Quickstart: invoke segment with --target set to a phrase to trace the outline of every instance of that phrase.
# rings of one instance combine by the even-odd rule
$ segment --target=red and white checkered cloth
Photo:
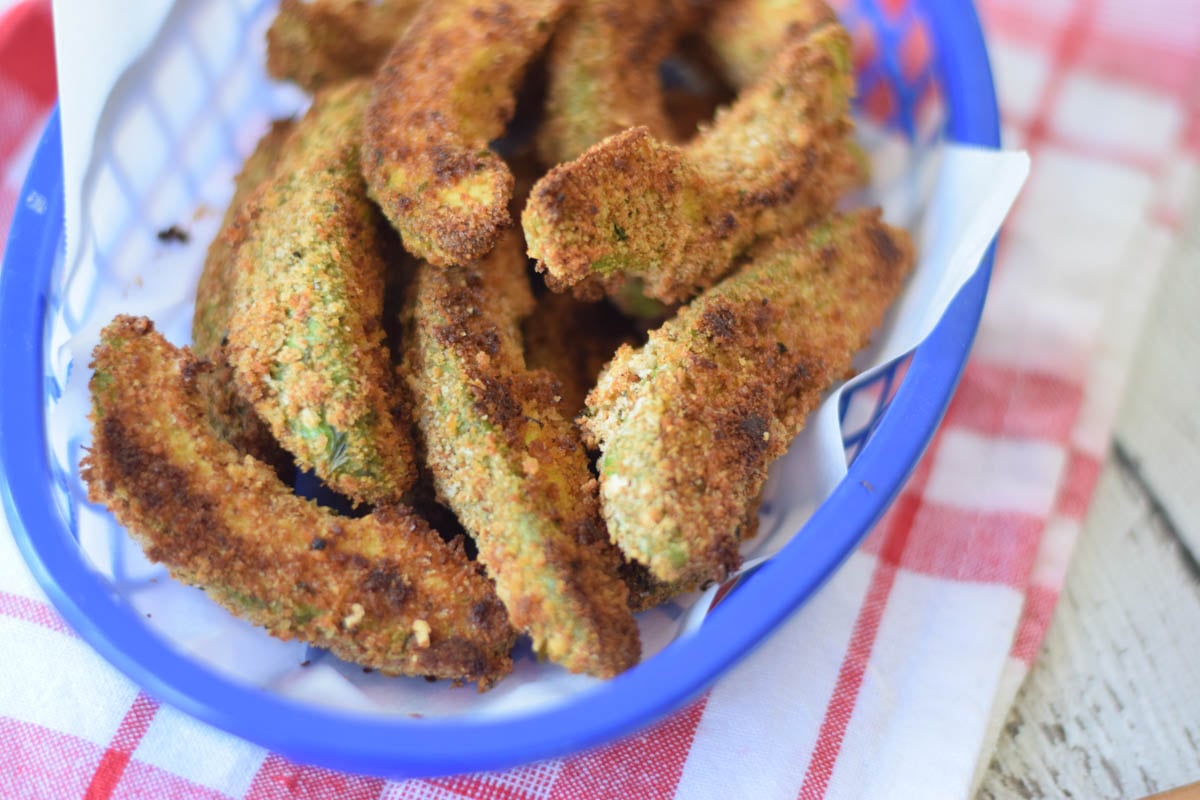
[[[12,0],[0,0],[0,241],[5,241],[19,193],[42,128],[56,98],[56,85],[52,27],[48,2],[16,3]]]
[[[1002,237],[996,274],[973,358],[942,428],[895,507],[827,586],[765,645],[694,704],[653,729],[598,751],[499,773],[405,782],[345,775],[295,764],[159,705],[114,671],[69,630],[33,582],[10,537],[0,533],[0,798],[474,798],[490,800],[672,798],[960,797],[969,794],[977,765],[988,760],[998,726],[1045,633],[1107,446],[1132,344],[1153,278],[1171,246],[1197,176],[1200,123],[1200,23],[1194,0],[985,0],[982,10],[991,43],[1009,145],[1032,151],[1033,176]],[[5,230],[23,165],[51,100],[52,64],[45,3],[21,9],[21,33],[7,26],[0,35],[0,159],[5,166],[0,221]]]

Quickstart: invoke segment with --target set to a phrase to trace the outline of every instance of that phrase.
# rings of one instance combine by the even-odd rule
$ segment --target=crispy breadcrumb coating
[[[640,350],[623,347],[601,376],[580,424],[601,450],[599,468],[603,511],[611,537],[627,556],[642,563],[660,580],[690,584],[722,580],[741,563],[737,547],[773,460],[781,456],[825,391],[847,373],[853,356],[865,343],[898,293],[914,259],[908,234],[883,224],[874,210],[823,221],[809,230],[774,242],[739,271],[699,296],[655,332]]]
[[[604,367],[622,344],[636,347],[640,335],[630,320],[606,302],[586,303],[566,294],[547,293],[538,299],[533,312],[522,324],[526,363],[529,368],[548,372],[557,379],[556,391],[562,399],[560,406],[566,418],[574,418],[584,411],[586,398]],[[659,582],[643,565],[626,560],[609,540],[607,530],[600,524],[594,547],[612,565],[616,565],[617,573],[628,588],[628,607],[635,613],[652,608],[693,587]]]
[[[547,61],[549,76],[545,118],[538,134],[539,155],[548,166],[576,158],[596,142],[635,125],[646,126],[656,138],[670,140],[673,129],[665,113],[658,66],[694,17],[689,0],[666,0],[662,2],[640,2],[636,0],[582,0],[569,11],[556,30]]]
[[[259,141],[235,178],[233,195],[227,208],[220,229],[210,245],[196,290],[192,328],[192,349],[200,358],[211,359],[226,339],[232,307],[237,254],[250,230],[255,204],[250,202],[258,188],[273,174],[285,141],[295,125],[291,119],[274,121]]]
[[[669,303],[684,300],[720,279],[755,240],[829,211],[849,182],[840,174],[848,162],[841,154],[851,123],[848,113],[854,86],[848,35],[839,25],[826,25],[805,38],[786,43],[767,71],[707,128],[682,148],[659,141],[640,126],[604,140],[575,161],[555,167],[536,186],[521,218],[531,253],[552,289],[595,295],[598,288],[618,292],[632,277],[642,279],[645,296]]]
[[[489,148],[489,142],[499,137],[515,110],[517,88],[528,65],[543,48],[560,14],[566,9],[566,0],[532,0],[528,2],[485,4],[469,0],[448,0],[424,5],[376,75],[362,146],[362,164],[372,196],[398,231],[409,252],[435,265],[467,264],[487,254],[510,221],[507,208],[514,180],[504,160]]]
[[[520,239],[510,232],[487,258],[474,266],[443,268],[421,265],[412,288],[407,315],[408,346],[404,368],[414,399],[415,416],[440,501],[452,509],[477,543],[479,561],[487,567],[515,627],[530,633],[536,653],[574,671],[608,678],[632,666],[640,657],[638,631],[627,605],[627,590],[616,575],[617,555],[608,543],[599,516],[596,488],[577,430],[563,411],[552,375],[526,369],[518,324],[533,308]]]
[[[212,368],[196,376],[196,389],[204,403],[208,420],[215,434],[232,445],[238,452],[250,455],[271,466],[282,480],[291,481],[295,476],[295,463],[291,455],[278,443],[267,424],[248,401],[238,393],[233,366],[229,363],[226,348],[219,348],[208,361]]]
[[[359,168],[361,120],[370,85],[358,80],[321,92],[284,144],[274,176],[259,189],[247,239],[238,250],[234,310],[230,320],[229,349],[240,393],[248,399],[302,468],[313,470],[327,485],[357,502],[380,503],[397,502],[417,477],[407,408],[398,402],[381,322],[385,270],[378,212],[367,196]]]
[[[399,38],[421,4],[418,0],[281,0],[277,14],[267,32],[267,72],[275,78],[292,81],[310,93],[344,80],[374,73]]]
[[[801,38],[816,28],[837,21],[837,16],[824,0],[723,0],[715,5],[703,27],[703,36],[727,80],[738,90],[750,85],[764,72],[786,41]]]
[[[176,579],[201,587],[219,604],[282,639],[298,639],[328,649],[340,657],[391,674],[419,675],[478,682],[484,688],[509,671],[515,635],[490,583],[456,546],[447,545],[423,520],[404,507],[386,507],[360,519],[343,518],[293,494],[266,465],[241,454],[211,431],[195,383],[207,364],[166,342],[147,319],[119,316],[105,329],[94,355],[91,383],[93,444],[81,467],[91,501],[105,504],[152,560],[165,564]]]
[[[217,234],[210,245],[196,291],[192,329],[192,350],[199,356],[212,362],[214,368],[198,379],[198,389],[204,399],[210,422],[218,434],[237,449],[273,466],[282,478],[295,469],[291,457],[276,441],[267,423],[262,420],[251,404],[238,393],[225,344],[234,300],[233,291],[237,254],[248,233],[254,204],[250,201],[256,191],[272,174],[283,145],[294,124],[289,119],[274,122],[258,143],[235,179],[234,193]]]

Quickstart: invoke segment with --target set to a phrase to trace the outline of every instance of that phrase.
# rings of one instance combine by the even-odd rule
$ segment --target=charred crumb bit
[[[503,606],[496,600],[488,600],[474,603],[470,610],[469,617],[472,623],[480,627],[487,628],[498,626],[507,616]]]
[[[743,433],[750,439],[757,439],[762,438],[762,435],[768,431],[768,421],[764,416],[756,414],[749,414],[740,421],[739,426]]]
[[[343,555],[339,554],[341,563],[347,563],[354,568],[362,570],[370,566],[371,561],[360,553],[355,552],[347,555]]]
[[[373,668],[368,666],[364,666],[361,671],[365,674],[370,674],[374,672]]]
[[[424,675],[424,680],[429,683],[434,683],[439,679],[435,676],[429,675]],[[461,685],[460,681],[453,681],[451,685]]]
[[[303,660],[305,661],[300,662],[299,666],[302,667],[307,667],[311,665],[311,660],[307,659]]]
[[[737,230],[738,226],[736,217],[731,213],[727,213],[721,217],[716,226],[715,233],[718,239],[727,239]]]
[[[491,375],[485,375],[480,378],[477,386],[472,387],[475,395],[477,409],[501,427],[506,427],[515,420],[523,416],[521,406],[515,396],[509,383]]]
[[[754,314],[752,322],[756,331],[761,334],[765,334],[773,321],[773,316],[770,304],[765,297],[762,302]]]
[[[883,229],[872,226],[866,229],[867,234],[879,255],[890,266],[899,263],[903,258],[904,254],[893,238]]]
[[[790,384],[798,387],[807,381],[812,373],[809,365],[804,362],[796,362],[790,378]]]
[[[711,337],[715,339],[728,340],[734,338],[736,330],[736,320],[732,311],[726,307],[718,306],[704,312],[702,326]]]
[[[174,224],[157,232],[157,239],[161,242],[187,244],[190,240],[190,235],[186,230]]]
[[[499,333],[495,330],[490,328],[481,332],[479,339],[482,350],[491,356],[495,356],[499,352],[500,344],[500,340]]]
[[[372,568],[363,584],[365,590],[376,593],[383,594],[394,607],[401,608],[411,597],[413,593],[412,588],[400,573],[393,567],[389,565]]]
[[[313,538],[310,545],[311,550],[320,551],[325,549],[327,545],[326,539],[318,536]]]

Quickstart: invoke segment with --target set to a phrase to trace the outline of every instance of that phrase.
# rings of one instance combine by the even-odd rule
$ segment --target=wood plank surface
[[[1200,554],[1200,214],[1194,214],[1184,234],[1183,244],[1163,276],[1131,375],[1115,437],[1129,462],[1136,465],[1160,503],[1165,514],[1193,554]]]
[[[1120,461],[1112,460],[1102,474],[1085,534],[1080,542],[1054,620],[1039,658],[1018,697],[979,793],[978,798],[1137,798],[1200,779],[1200,572],[1162,520],[1141,482]]]
[[[1163,271],[1133,360],[1112,446],[1047,639],[1013,706],[977,796],[981,800],[997,798],[1140,798],[1200,780],[1200,521],[1200,209],[1189,215],[1182,240]]]

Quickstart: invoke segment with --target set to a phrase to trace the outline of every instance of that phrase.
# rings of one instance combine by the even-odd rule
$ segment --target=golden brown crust
[[[627,591],[616,575],[616,555],[608,544],[599,515],[595,484],[574,425],[562,411],[555,380],[547,373],[525,369],[518,321],[532,310],[520,238],[509,233],[488,258],[474,266],[443,269],[421,265],[410,298],[405,372],[414,398],[415,416],[440,500],[453,510],[478,544],[480,562],[486,566],[515,626],[530,633],[536,652],[571,670],[606,677],[619,673],[639,660],[638,632],[627,606]]]
[[[715,4],[703,27],[704,38],[727,80],[737,89],[749,86],[765,72],[771,61],[787,41],[799,39],[821,26],[836,22],[837,16],[824,0],[725,0]]]
[[[510,223],[507,210],[514,180],[502,158],[490,149],[488,143],[501,135],[515,108],[515,94],[525,69],[545,44],[566,4],[565,0],[535,0],[531,2],[486,4],[465,0],[451,0],[425,4],[376,75],[371,103],[367,113],[361,161],[372,196],[399,232],[408,251],[436,265],[467,264],[485,255]]]
[[[254,196],[255,207],[244,244],[238,249],[234,312],[230,317],[229,350],[240,393],[251,403],[301,467],[313,470],[326,484],[357,502],[397,503],[416,478],[415,454],[406,407],[396,392],[381,321],[385,266],[378,211],[367,197],[358,162],[362,114],[370,84],[352,81],[318,93],[311,108],[284,143],[275,174]]]
[[[489,684],[511,669],[510,651],[515,636],[489,582],[455,547],[449,546],[421,519],[404,507],[384,508],[360,519],[341,518],[293,494],[263,463],[241,455],[209,429],[195,381],[209,366],[167,343],[146,319],[121,316],[105,329],[93,359],[93,445],[81,467],[92,501],[105,504],[154,561],[163,562],[178,579],[204,588],[218,603],[282,639],[297,638],[388,674],[424,675]]]
[[[267,72],[275,78],[292,81],[310,93],[340,81],[371,74],[377,69],[421,4],[420,0],[282,0],[278,12],[267,32]]]
[[[673,129],[665,112],[657,67],[694,18],[688,1],[642,2],[635,0],[582,0],[564,18],[555,33],[548,57],[549,80],[545,119],[538,133],[538,152],[546,165],[572,160],[601,139],[636,125],[646,126],[657,138],[671,139]]]
[[[252,200],[256,191],[272,175],[284,142],[295,124],[290,120],[274,121],[260,140],[235,179],[234,192],[220,228],[209,248],[202,273],[197,284],[192,327],[192,348],[196,354],[211,361],[215,367],[201,379],[198,387],[205,401],[210,421],[220,436],[239,450],[273,466],[282,478],[293,470],[292,457],[277,443],[268,425],[237,391],[226,347],[229,323],[233,305],[237,255],[251,228],[257,206]]]
[[[644,564],[621,557],[619,573],[628,590],[628,603],[631,611],[635,613],[643,612],[659,606],[690,589],[678,583],[669,583],[656,578]]]
[[[261,418],[252,405],[238,393],[235,374],[226,350],[223,346],[210,355],[210,368],[195,375],[195,387],[204,402],[208,420],[215,433],[234,447],[238,452],[249,455],[273,468],[282,481],[291,481],[295,475],[295,463],[291,455],[278,443],[266,422]]]
[[[646,128],[634,128],[603,140],[574,161],[554,167],[536,186],[521,218],[530,249],[552,290],[574,287],[592,297],[598,284],[609,292],[619,291],[631,277],[641,279],[646,296],[668,303],[682,301],[723,277],[758,238],[773,235],[799,219],[814,219],[831,210],[846,182],[839,174],[846,161],[838,155],[852,126],[848,114],[853,85],[848,36],[840,26],[828,25],[801,39],[786,43],[768,70],[707,128],[682,148],[657,140]]]
[[[246,239],[256,207],[250,200],[261,185],[272,175],[284,142],[294,126],[292,119],[275,121],[259,141],[235,178],[234,193],[224,216],[221,227],[210,245],[196,290],[192,330],[192,346],[199,357],[210,358],[223,345],[228,333],[229,316],[233,305],[233,288],[238,251]]]
[[[854,353],[863,346],[900,289],[914,258],[908,235],[881,223],[877,211],[843,216],[765,246],[750,263],[697,298],[654,333],[642,349],[621,348],[588,398],[588,413],[580,422],[602,452],[599,464],[603,508],[610,535],[626,555],[647,565],[658,579],[690,585],[722,580],[741,562],[737,546],[754,520],[753,509],[770,463],[781,455],[829,386],[845,377]]]

